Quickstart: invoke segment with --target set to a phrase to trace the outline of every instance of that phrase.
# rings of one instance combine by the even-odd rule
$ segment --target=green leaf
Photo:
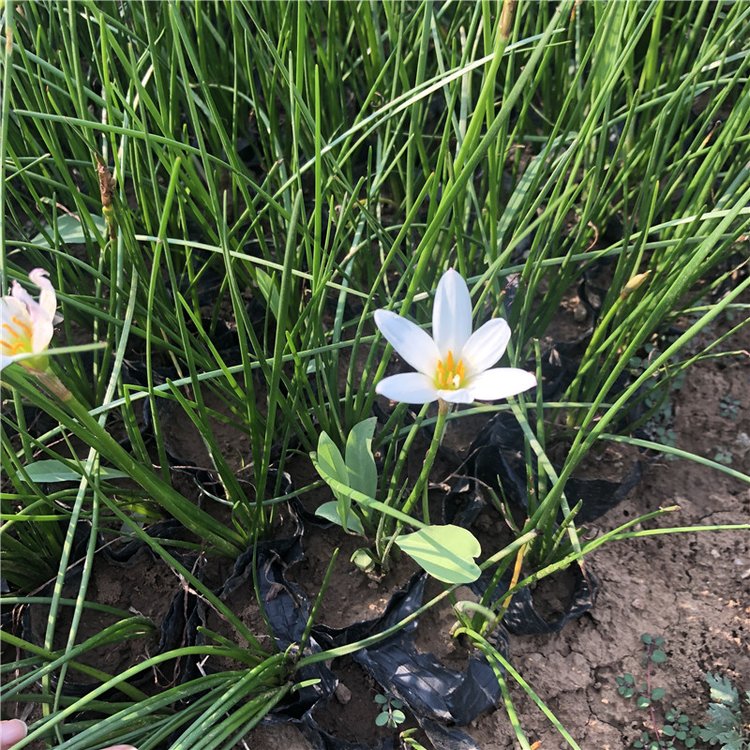
[[[659,687],[653,689],[651,693],[651,699],[654,701],[658,701],[663,699],[667,691],[663,688]]]
[[[311,455],[316,469],[321,477],[326,481],[332,477],[343,483],[348,483],[348,473],[346,465],[342,456],[338,448],[326,432],[322,432],[319,438],[317,452]]]
[[[734,708],[739,710],[739,695],[737,690],[728,678],[713,674],[707,673],[705,678],[710,688],[710,697],[713,702],[720,703]]]
[[[266,301],[268,310],[277,318],[280,304],[280,299],[278,287],[274,278],[270,275],[260,268],[256,268],[255,271],[257,283],[262,295]]]
[[[665,662],[667,658],[666,654],[662,649],[657,649],[651,654],[650,658],[652,662],[656,664],[660,664]]]
[[[643,709],[648,708],[651,704],[650,700],[646,695],[642,695],[637,698],[636,703],[637,707]]]
[[[381,694],[377,694],[374,698],[374,702],[375,702],[380,705],[385,705],[388,701],[387,697],[386,696]]]
[[[377,561],[372,552],[372,551],[366,548],[359,548],[354,551],[350,559],[351,562],[364,573],[369,573],[375,569]]]
[[[338,519],[349,519],[351,504],[349,497],[342,492],[338,491],[331,486],[331,478],[349,487],[349,477],[346,464],[338,448],[326,432],[322,432],[319,438],[317,449],[317,453],[311,455],[313,463],[318,473],[329,485],[338,501]],[[348,527],[344,524],[343,528],[348,531]]]
[[[377,715],[375,719],[375,724],[380,727],[385,726],[389,722],[390,718],[389,714],[386,711]]]
[[[346,447],[346,466],[348,470],[348,476],[349,486],[370,497],[375,497],[377,489],[377,470],[371,449],[371,445],[377,419],[373,417],[361,422],[354,426],[348,436]]]
[[[402,711],[397,709],[392,711],[392,718],[393,722],[397,725],[402,723],[406,718],[406,714]]]
[[[355,511],[349,506],[345,524],[339,514],[339,504],[336,500],[321,504],[315,511],[315,515],[340,526],[347,531],[352,531],[357,534],[365,536],[365,531],[361,521]]]
[[[26,466],[25,470],[30,480],[36,483],[56,483],[61,482],[80,481],[81,473],[75,470],[59,460],[53,459],[47,459],[34,462]],[[99,479],[116,479],[127,478],[128,474],[116,469],[104,467],[100,467],[98,473]]]
[[[77,219],[72,216],[66,214],[58,217],[56,223],[57,235],[62,243],[69,244],[83,244],[87,241],[88,235],[82,223]],[[102,238],[106,237],[108,234],[104,218],[93,214],[91,218]],[[38,233],[31,241],[31,243],[40,247],[51,248],[50,242],[44,237],[42,233]],[[55,230],[51,227],[47,227],[47,233],[51,236],[54,242],[55,236]]]
[[[427,572],[438,580],[452,584],[468,583],[476,580],[482,572],[473,560],[481,553],[481,545],[469,530],[453,525],[434,525],[397,538],[396,545],[409,555]]]

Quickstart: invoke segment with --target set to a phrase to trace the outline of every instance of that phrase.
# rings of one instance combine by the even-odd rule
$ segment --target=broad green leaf
[[[424,528],[410,534],[399,536],[395,543],[416,561],[424,570],[437,579],[450,584],[470,583],[480,577],[481,571],[474,560],[481,552],[480,542],[466,529],[453,525],[437,525]]]
[[[37,461],[26,466],[25,470],[31,481],[38,483],[51,483],[75,481],[80,481],[81,473],[74,470],[59,460],[48,459]],[[127,478],[128,474],[119,470],[105,467],[99,467],[98,476],[102,479],[114,479]]]
[[[667,658],[666,654],[662,649],[657,649],[652,652],[650,657],[651,661],[656,664],[660,664],[665,662]]]
[[[57,233],[62,243],[69,244],[84,244],[88,238],[87,230],[80,221],[72,216],[66,214],[59,216],[56,222]],[[105,221],[103,217],[96,215],[90,217],[103,238],[107,236],[107,230]],[[50,244],[42,233],[38,233],[31,241],[32,244],[49,248]],[[53,227],[48,227],[47,232],[51,237],[55,238],[55,233]]]
[[[311,456],[314,466],[319,474],[329,485],[338,501],[338,519],[348,519],[350,513],[351,501],[347,495],[335,489],[331,482],[333,480],[348,486],[349,478],[346,464],[338,448],[325,431],[319,437],[317,453]],[[344,522],[343,529],[349,530]]]
[[[370,497],[375,497],[377,489],[377,468],[372,454],[371,445],[377,419],[373,417],[356,424],[349,434],[346,446],[346,465],[348,470],[349,486]]]
[[[340,482],[347,484],[349,478],[346,464],[338,448],[326,432],[322,432],[318,440],[317,452],[311,455],[313,462],[318,473],[327,483],[330,478],[335,479]],[[339,495],[334,489],[334,494]]]
[[[359,518],[354,510],[349,507],[346,523],[343,523],[339,513],[339,503],[335,501],[331,501],[322,504],[315,510],[315,515],[325,519],[342,527],[346,530],[364,536],[365,532],[364,528]]]

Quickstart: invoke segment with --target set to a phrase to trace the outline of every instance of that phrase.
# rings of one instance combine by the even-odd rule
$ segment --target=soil
[[[739,687],[750,690],[750,533],[743,531],[678,533],[606,544],[586,559],[602,583],[596,604],[589,612],[554,635],[510,638],[510,661],[584,750],[622,750],[650,725],[651,716],[617,694],[617,677],[628,672],[643,680],[641,634],[663,635],[667,660],[655,670],[654,684],[666,689],[665,705],[676,705],[696,722],[704,719],[709,693],[703,677],[708,671],[728,676]],[[748,354],[698,362],[673,400],[674,426],[677,447],[712,459],[718,455],[738,470],[750,474],[750,412],[743,408],[750,400],[750,326],[722,346]],[[648,527],[747,523],[750,519],[750,488],[739,480],[696,463],[659,457],[647,461],[641,482],[624,501],[585,529],[587,539],[660,507],[679,506],[679,510],[649,522]],[[306,559],[290,568],[288,577],[316,596],[336,546],[342,548],[319,608],[318,621],[337,628],[381,613],[392,593],[404,585],[414,569],[404,564],[378,584],[353,569],[349,559],[357,541],[335,530],[308,525],[303,542]],[[141,552],[125,566],[105,560],[96,564],[87,598],[149,617],[158,626],[171,600],[184,587],[173,571]],[[359,741],[373,747],[399,730],[377,729],[375,695],[383,690],[348,656],[331,664],[343,687],[327,704],[316,707],[314,717],[322,728],[340,738]],[[456,617],[447,604],[424,615],[418,629],[417,649],[434,654],[451,668],[460,669],[469,651],[449,636]],[[509,679],[510,694],[526,735],[542,749],[569,746],[518,685]],[[456,457],[463,455],[486,416],[451,421],[446,444],[434,477],[436,494],[450,471],[462,472]],[[504,709],[482,715],[464,729],[483,750],[508,750],[518,745]],[[114,648],[88,653],[86,662],[110,672],[143,659],[158,645],[158,629]],[[255,729],[239,746],[258,750],[303,750],[313,747],[294,724],[268,724]],[[254,631],[263,632],[263,622],[249,589],[237,589],[227,598],[232,608]],[[209,465],[199,434],[191,437],[180,426],[178,454],[200,467]],[[114,621],[99,613],[85,614],[78,641]],[[497,517],[477,524],[483,541],[505,531]],[[221,448],[232,446],[247,457],[246,445],[231,431],[220,436]],[[623,453],[610,446],[599,459],[615,469]],[[560,608],[548,580],[538,587],[537,596],[549,593],[548,610]],[[235,638],[230,628],[209,612],[208,627]],[[314,477],[301,461],[294,483],[302,487]],[[153,689],[174,679],[171,674],[152,675]],[[210,572],[209,580],[221,581],[229,568]],[[428,588],[428,597],[440,590],[433,581]],[[414,736],[429,749],[430,743],[421,733]],[[416,726],[409,714],[403,728]],[[311,492],[302,502],[317,504]],[[458,599],[475,598],[467,589]]]

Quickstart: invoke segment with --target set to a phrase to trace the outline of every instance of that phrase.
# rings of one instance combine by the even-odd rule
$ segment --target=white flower
[[[48,279],[48,272],[38,268],[29,273],[29,280],[41,289],[38,303],[14,280],[10,295],[0,298],[0,370],[19,359],[23,366],[36,371],[45,371],[47,367],[47,357],[44,353],[48,347],[53,334],[53,325],[57,303],[54,287]],[[24,355],[38,355],[30,357]]]
[[[510,336],[510,328],[504,319],[491,319],[472,334],[472,307],[468,287],[459,273],[451,269],[443,275],[438,285],[433,310],[433,333],[432,337],[415,324],[387,310],[376,310],[375,322],[383,335],[401,357],[418,372],[387,376],[376,385],[376,392],[392,400],[416,404],[428,403],[437,399],[454,403],[471,403],[476,400],[496,400],[512,396],[536,386],[536,379],[533,374],[517,368],[492,368],[505,352]]]

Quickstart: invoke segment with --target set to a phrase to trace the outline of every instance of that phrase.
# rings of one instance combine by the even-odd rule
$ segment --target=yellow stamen
[[[17,327],[4,323],[0,326],[8,333],[6,339],[0,339],[0,344],[4,354],[14,355],[19,353],[30,352],[32,347],[31,341],[32,333],[31,327],[14,315],[11,320]]]
[[[19,353],[26,351],[30,351],[30,348],[25,340],[18,340],[12,343],[9,343],[4,340],[0,340],[0,347],[1,345],[4,353],[13,355]]]
[[[12,316],[11,321],[23,330],[27,337],[31,337],[32,333],[32,328],[28,324],[21,320],[16,316]]]
[[[455,362],[452,351],[449,351],[445,359],[438,362],[435,380],[435,386],[439,389],[452,390],[456,390],[460,388],[464,385],[466,374],[465,367],[461,359]]]

